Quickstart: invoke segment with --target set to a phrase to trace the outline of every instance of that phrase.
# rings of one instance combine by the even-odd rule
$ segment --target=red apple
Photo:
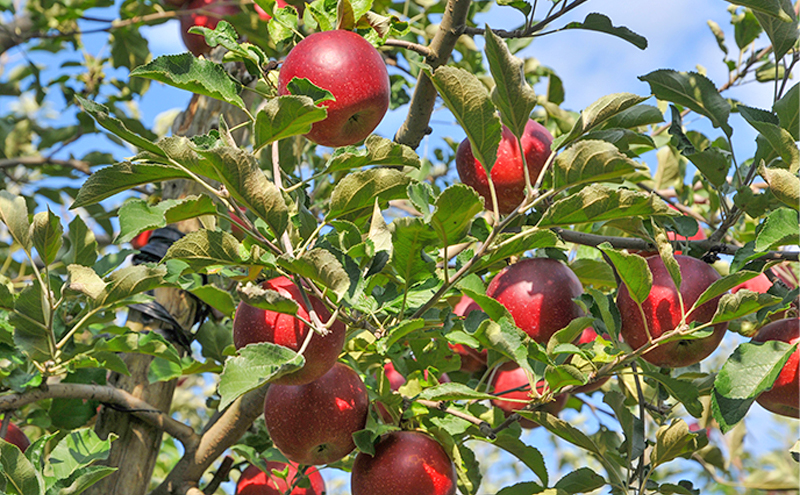
[[[306,137],[317,144],[332,147],[351,145],[361,142],[376,128],[388,109],[390,94],[390,85],[387,69],[379,52],[367,41],[355,32],[336,30],[315,33],[307,37],[293,48],[286,58],[280,70],[278,84],[279,95],[290,94],[286,86],[295,77],[308,79],[317,86],[332,92],[336,100],[321,103],[327,110],[327,118],[314,124]]]
[[[270,473],[266,473],[254,465],[248,466],[242,473],[238,481],[235,494],[240,495],[285,495],[290,486],[296,486],[287,495],[324,495],[325,487],[323,479],[316,468],[309,468],[305,473],[311,485],[306,488],[301,488],[297,486],[301,478],[294,463],[288,464],[275,461],[266,461],[267,467]],[[287,470],[287,475],[285,479],[274,474],[272,470],[280,472]]]
[[[761,406],[770,411],[781,415],[800,419],[800,347],[791,354],[771,389],[760,394],[757,401]],[[773,322],[761,328],[753,338],[751,342],[763,342],[775,340],[794,344],[800,341],[800,318],[791,318]]]
[[[148,242],[153,232],[152,230],[148,230],[139,234],[131,240],[131,244],[133,248],[139,250],[143,248]]]
[[[243,302],[237,308],[233,325],[233,340],[236,348],[240,349],[251,343],[269,342],[290,348],[295,351],[299,351],[308,334],[311,330],[305,323],[291,315],[258,309]],[[271,383],[283,385],[302,385],[315,380],[325,374],[335,363],[343,347],[346,331],[344,324],[337,320],[332,325],[327,336],[313,335],[304,353],[305,365],[299,370],[276,379]],[[264,288],[276,291],[282,296],[296,301],[299,305],[298,316],[308,322],[309,318],[303,298],[295,284],[286,277],[279,277],[263,283]],[[331,315],[323,303],[309,294],[308,297],[314,310],[323,322],[328,320]]]
[[[499,212],[504,215],[510,213],[520,205],[525,197],[525,178],[518,141],[509,128],[503,125],[501,139],[497,153],[497,158],[491,172],[491,177],[496,190]],[[522,139],[522,145],[529,174],[533,186],[551,152],[552,136],[546,128],[534,120],[529,120],[525,127]],[[487,174],[481,163],[473,155],[469,139],[463,139],[456,152],[456,167],[461,181],[475,189],[485,200],[486,209],[492,209],[492,203]]]
[[[475,372],[486,368],[487,350],[478,350],[462,344],[447,344],[453,351],[460,356],[461,364],[460,370],[469,373]],[[477,310],[481,310],[480,306],[465,294],[455,306],[453,310],[454,314],[461,316],[466,316],[473,311]]]
[[[500,366],[495,375],[493,382],[494,393],[503,398],[512,400],[493,399],[492,404],[502,410],[506,417],[519,410],[523,409],[525,404],[515,400],[524,400],[528,401],[532,399],[529,390],[517,390],[510,392],[505,392],[523,387],[529,387],[529,381],[525,370],[512,362],[507,362]],[[568,394],[561,394],[556,396],[554,401],[542,406],[542,410],[556,416],[564,407],[568,399]],[[523,428],[531,429],[540,426],[537,422],[522,418],[518,421]],[[545,382],[542,380],[537,383],[537,390],[540,394],[544,390]]]
[[[551,336],[557,331],[567,326],[573,319],[582,315],[582,311],[573,300],[582,294],[582,287],[577,277],[568,267],[556,260],[545,258],[529,258],[508,266],[504,269],[492,280],[487,289],[487,295],[495,299],[505,306],[513,317],[517,326],[528,334],[532,339],[541,344],[546,344]]]
[[[677,290],[660,256],[653,256],[646,259],[653,276],[653,285],[650,293],[643,303],[642,307],[650,334],[653,339],[673,330],[680,324],[682,316]],[[727,328],[727,322],[714,325],[712,334],[702,339],[687,339],[670,342],[653,348],[642,355],[645,360],[657,366],[673,368],[684,367],[700,362],[716,349],[724,336]],[[680,255],[675,257],[680,269],[682,280],[680,293],[686,310],[690,309],[698,298],[712,283],[720,278],[719,274],[709,265],[698,259]],[[619,290],[617,302],[621,317],[621,334],[625,341],[635,350],[648,343],[648,335],[639,309],[630,296],[627,288],[624,284]],[[686,317],[686,325],[693,322],[706,323],[713,319],[721,295],[704,304]]]
[[[351,477],[352,495],[456,495],[456,474],[455,467],[445,450],[436,440],[424,433],[413,431],[393,431],[383,436],[375,448],[375,455],[371,456],[362,452],[358,454],[353,465]]]
[[[326,374],[311,383],[295,386],[271,385],[265,399],[264,415],[267,429],[274,444],[287,458],[300,464],[309,465],[325,464],[337,461],[350,453],[355,447],[352,435],[366,426],[369,403],[366,387],[357,373],[344,364],[336,363]]]
[[[196,56],[210,52],[210,47],[206,44],[204,36],[196,34],[192,34],[188,33],[188,29],[194,26],[206,27],[210,29],[216,28],[218,22],[228,16],[232,16],[240,12],[240,6],[228,1],[212,0],[190,0],[186,8],[189,10],[196,10],[198,11],[180,16],[181,32],[182,38],[187,49]]]
[[[600,388],[611,378],[607,376],[589,384],[575,388],[571,393],[581,393],[590,394]],[[584,330],[578,340],[577,344],[579,345],[593,343],[598,337],[597,332],[591,327],[584,329]],[[608,339],[610,337],[605,333],[604,338]]]
[[[24,453],[30,445],[31,443],[28,437],[13,423],[9,422],[7,430],[5,436],[2,438],[6,441],[16,446]]]

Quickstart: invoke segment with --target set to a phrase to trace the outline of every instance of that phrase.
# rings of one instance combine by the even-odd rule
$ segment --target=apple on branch
[[[390,81],[384,61],[379,52],[361,36],[351,31],[335,30],[311,34],[295,46],[287,56],[280,69],[278,81],[278,91],[280,95],[290,94],[288,87],[293,78],[305,78],[317,86],[331,92],[336,100],[321,102],[327,109],[327,118],[314,124],[310,132],[304,136],[316,144],[332,147],[352,145],[363,141],[378,125],[388,109],[390,96]]]
[[[235,495],[325,495],[325,490],[324,480],[316,468],[308,468],[304,474],[299,473],[294,463],[285,463],[274,461],[267,461],[266,463],[269,473],[263,471],[255,465],[248,466],[242,473],[237,483]],[[275,473],[282,473],[285,469],[286,473],[285,478]],[[289,487],[294,487],[288,494]]]
[[[648,343],[648,335],[655,339],[678,328],[683,317],[677,289],[661,257],[653,256],[646,259],[653,278],[652,288],[649,295],[642,303],[642,314],[630,295],[627,286],[623,285],[618,292],[617,303],[621,318],[621,337],[635,350]],[[713,326],[713,333],[703,338],[682,339],[655,346],[643,354],[642,358],[656,366],[672,368],[685,367],[699,362],[711,354],[719,345],[727,329],[727,323],[720,323]],[[674,257],[679,266],[682,280],[680,291],[684,308],[688,311],[711,284],[720,278],[719,274],[709,265],[698,259],[680,255]],[[717,309],[721,295],[702,305],[686,316],[685,325],[695,322],[702,324],[711,321]]]
[[[283,346],[295,351],[299,351],[308,335],[313,330],[301,320],[291,315],[260,309],[241,302],[237,308],[233,324],[233,339],[236,350],[253,343],[268,342]],[[343,347],[346,331],[344,324],[337,319],[331,326],[327,335],[313,335],[304,353],[305,365],[299,370],[276,379],[271,383],[283,385],[300,385],[311,382],[325,374],[335,363]],[[309,315],[302,296],[296,285],[286,277],[279,277],[263,283],[261,287],[278,292],[282,296],[298,303],[297,315],[305,321],[309,321]],[[326,321],[332,316],[323,303],[312,295],[307,295],[312,307],[322,321]]]
[[[527,374],[524,369],[512,362],[506,362],[498,368],[493,381],[493,389],[498,398],[492,400],[492,404],[501,409],[506,417],[519,410],[523,409],[526,404],[518,401],[529,401],[533,399],[530,393],[530,384]],[[551,401],[540,408],[552,415],[557,415],[564,407],[568,399],[568,394],[559,394]],[[525,418],[520,418],[519,423],[523,428],[532,429],[541,425]],[[541,394],[544,390],[545,382],[541,380],[536,383],[537,391]]]
[[[264,415],[267,429],[274,444],[289,460],[306,465],[315,465],[335,462],[349,454],[356,447],[352,435],[366,426],[369,403],[366,387],[357,373],[343,363],[336,363],[327,373],[313,382],[302,385],[271,385],[265,397]]]
[[[360,452],[356,458],[352,468],[351,483],[352,495],[456,495],[456,475],[455,466],[444,449],[435,439],[424,433],[416,431],[393,431],[383,436],[375,447],[375,456]]]
[[[490,174],[496,191],[499,213],[504,214],[510,213],[520,205],[525,197],[525,176],[518,141],[509,128],[503,124],[501,138],[497,152],[497,158]],[[525,127],[522,137],[522,145],[532,187],[534,185],[551,152],[552,136],[546,128],[534,120],[529,120]],[[468,139],[464,139],[457,148],[455,161],[458,174],[462,182],[476,190],[485,200],[486,209],[492,210],[492,202],[488,179],[484,167],[473,155],[471,145]]]
[[[776,414],[800,419],[800,346],[792,354],[784,365],[773,386],[768,390],[760,394],[756,400],[762,407]],[[753,338],[751,342],[783,341],[792,344],[800,342],[800,318],[791,318],[773,322],[761,328]]]

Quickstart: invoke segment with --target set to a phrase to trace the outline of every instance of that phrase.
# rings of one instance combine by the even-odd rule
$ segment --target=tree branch
[[[0,54],[1,54],[14,47],[27,41],[33,34],[33,21],[28,13],[13,18],[9,24],[0,24]]]
[[[491,30],[494,34],[502,38],[519,38],[528,37],[540,31],[550,23],[556,20],[589,0],[578,0],[566,5],[561,9],[556,12],[549,15],[541,21],[531,26],[510,31],[502,30]],[[463,34],[472,36],[485,34],[485,28],[466,27]]]
[[[396,142],[407,145],[414,149],[418,147],[421,141],[430,131],[428,126],[435,102],[437,93],[430,79],[425,72],[421,71],[410,102],[408,114],[404,123],[399,128],[395,137]],[[449,0],[445,8],[444,16],[437,32],[427,49],[430,53],[424,60],[433,70],[447,62],[458,39],[466,27],[465,23],[468,13],[471,0]]]
[[[19,165],[28,166],[38,166],[48,164],[60,165],[72,168],[86,175],[91,175],[90,164],[86,161],[74,159],[64,160],[51,158],[40,156],[32,156],[28,157],[20,157],[4,159],[0,159],[0,169],[11,168]]]
[[[0,396],[0,411],[16,409],[28,404],[47,399],[70,399],[94,400],[114,408],[129,413],[178,439],[187,450],[196,448],[200,438],[192,428],[174,419],[164,412],[123,390],[110,386],[73,383],[54,384],[20,393],[16,393]]]
[[[413,51],[425,57],[430,57],[434,54],[429,48],[422,45],[404,40],[396,39],[387,39],[384,45],[389,46],[393,46],[403,48],[408,50]]]

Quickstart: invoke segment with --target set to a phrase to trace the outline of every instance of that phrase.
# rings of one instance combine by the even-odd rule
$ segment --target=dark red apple
[[[514,400],[493,399],[492,404],[502,410],[506,417],[519,410],[524,408],[525,404],[516,400],[530,401],[532,398],[530,394],[530,384],[525,370],[511,361],[500,366],[495,375],[493,382],[494,393],[505,399],[512,399]],[[564,407],[568,399],[568,394],[555,395],[555,400],[545,405],[540,409],[556,416]],[[519,421],[521,427],[530,429],[541,426],[537,423],[522,417]],[[545,385],[544,381],[538,381],[536,390],[541,394]],[[514,390],[525,386],[528,390]]]
[[[460,370],[469,373],[475,372],[486,368],[487,350],[478,350],[463,344],[448,344],[452,351],[459,355],[461,363]],[[466,316],[473,311],[477,310],[481,310],[480,306],[467,296],[463,295],[453,309],[453,313],[459,316]]]
[[[13,423],[9,422],[7,430],[5,436],[2,438],[6,441],[16,446],[24,453],[30,445],[31,443],[28,437]]]
[[[791,354],[771,389],[760,394],[756,401],[764,408],[774,413],[795,418],[800,418],[800,347]],[[775,340],[794,344],[800,341],[800,318],[791,318],[773,322],[761,328],[753,338],[752,342],[763,342]]]
[[[621,317],[621,334],[625,341],[635,350],[648,343],[648,335],[644,325],[645,320],[653,340],[673,330],[680,324],[682,316],[677,290],[660,256],[652,256],[646,259],[654,280],[651,291],[641,306],[645,316],[644,321],[636,304],[631,298],[625,284],[620,288],[617,299],[617,304]],[[700,362],[716,349],[724,336],[727,328],[727,322],[714,325],[712,334],[702,339],[684,339],[657,346],[641,355],[647,361],[657,366],[673,368],[684,367]],[[690,309],[698,298],[712,283],[720,278],[719,274],[709,265],[700,260],[686,256],[674,256],[680,268],[682,280],[680,293],[686,310]],[[704,323],[710,322],[716,311],[721,295],[704,304],[686,317],[686,325],[693,322]]]
[[[212,0],[190,0],[186,7],[187,10],[195,10],[197,11],[180,16],[181,32],[182,38],[187,49],[196,56],[210,52],[210,47],[206,44],[204,36],[196,34],[192,34],[188,33],[188,29],[194,26],[206,27],[210,29],[216,28],[218,22],[228,16],[232,16],[240,12],[240,6],[234,3],[228,1]]]
[[[390,85],[387,69],[379,52],[367,41],[355,32],[336,30],[315,33],[307,37],[291,50],[280,69],[278,84],[279,95],[290,94],[286,86],[295,77],[308,79],[317,86],[330,91],[337,100],[320,103],[328,109],[327,119],[314,123],[306,138],[320,145],[337,147],[356,144],[364,140],[378,125],[388,109],[390,94]]]
[[[527,333],[532,339],[541,344],[546,344],[551,336],[557,331],[567,326],[573,319],[582,315],[582,311],[573,300],[582,294],[582,287],[577,277],[568,267],[556,260],[545,258],[528,258],[520,261],[505,268],[492,280],[487,289],[487,295],[497,300],[507,308],[518,327]]]
[[[607,376],[589,384],[575,388],[571,393],[581,393],[590,394],[600,388],[611,378]],[[583,331],[577,342],[578,345],[593,343],[598,337],[597,333],[591,326]],[[610,337],[606,334],[604,334],[604,338],[608,339]],[[574,360],[572,364],[575,364]]]
[[[131,240],[131,246],[135,249],[139,250],[143,248],[148,242],[153,232],[152,230],[148,230],[139,234]]]
[[[274,444],[288,459],[303,465],[316,465],[334,462],[348,455],[355,447],[352,435],[366,426],[369,403],[366,387],[357,373],[344,364],[336,363],[326,374],[311,383],[295,386],[271,385],[265,399],[264,415],[267,429]]]
[[[495,187],[500,214],[509,214],[521,204],[525,197],[525,179],[518,141],[509,128],[503,125],[501,139],[497,153],[497,158],[491,172],[491,177]],[[535,183],[551,152],[552,136],[546,128],[534,120],[529,120],[525,127],[522,139],[522,145],[532,186]],[[475,189],[485,200],[485,209],[493,209],[487,174],[481,163],[474,157],[469,140],[463,139],[456,151],[456,167],[461,181]]]
[[[297,472],[297,467],[294,463],[287,464],[275,461],[266,461],[267,467],[270,473],[266,473],[254,465],[248,466],[242,473],[238,481],[236,489],[236,495],[286,495],[291,486],[295,486],[288,495],[324,495],[325,487],[323,479],[316,468],[309,468],[304,475],[309,479],[305,484],[307,488],[301,488],[297,485],[303,477]],[[282,472],[287,469],[287,475],[285,479],[276,475],[272,471]]]
[[[243,302],[238,305],[233,324],[233,339],[235,347],[239,349],[253,343],[269,342],[290,348],[295,351],[299,351],[308,334],[311,330],[305,323],[291,315],[258,309]],[[299,370],[276,379],[271,383],[283,385],[299,385],[311,382],[325,374],[335,363],[343,347],[346,331],[344,324],[337,320],[332,325],[327,336],[313,335],[304,353],[306,364]],[[309,322],[309,317],[302,296],[294,283],[286,277],[279,277],[263,283],[264,288],[276,291],[282,296],[296,301],[299,305],[298,316]],[[311,305],[323,322],[328,320],[331,315],[323,303],[315,297],[308,295]]]
[[[424,433],[413,431],[393,431],[383,436],[375,448],[375,455],[371,456],[362,452],[358,454],[353,465],[351,477],[352,495],[456,495],[456,474],[455,467],[445,450],[436,440]]]

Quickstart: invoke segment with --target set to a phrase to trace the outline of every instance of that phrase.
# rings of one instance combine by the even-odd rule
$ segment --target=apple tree
[[[614,38],[619,45],[645,51],[647,38],[600,12],[586,11],[588,0],[415,1],[349,0],[169,0],[0,0],[0,254],[0,494],[220,494],[238,479],[237,493],[321,494],[325,491],[320,475],[349,480],[352,494],[602,494],[797,493],[798,358],[798,211],[800,207],[800,86],[791,79],[799,58],[797,5],[788,0],[731,0],[709,24],[728,77],[713,82],[702,67],[691,72],[655,67],[638,77],[650,93],[615,92],[583,108],[571,108],[560,75],[537,61],[534,39],[559,32],[567,44],[576,29]],[[163,84],[192,96],[185,110],[150,125],[138,111]],[[190,52],[153,57],[142,29],[178,20]],[[744,435],[768,435],[744,421],[757,416],[791,432],[755,454],[743,444]],[[767,86],[774,97],[763,109],[731,90]],[[459,124],[461,135],[447,136],[431,116],[438,108]],[[373,133],[387,110],[399,120],[392,136]],[[491,472],[499,464],[521,473],[520,479],[501,479]],[[756,135],[754,151],[744,154],[741,134]]]

